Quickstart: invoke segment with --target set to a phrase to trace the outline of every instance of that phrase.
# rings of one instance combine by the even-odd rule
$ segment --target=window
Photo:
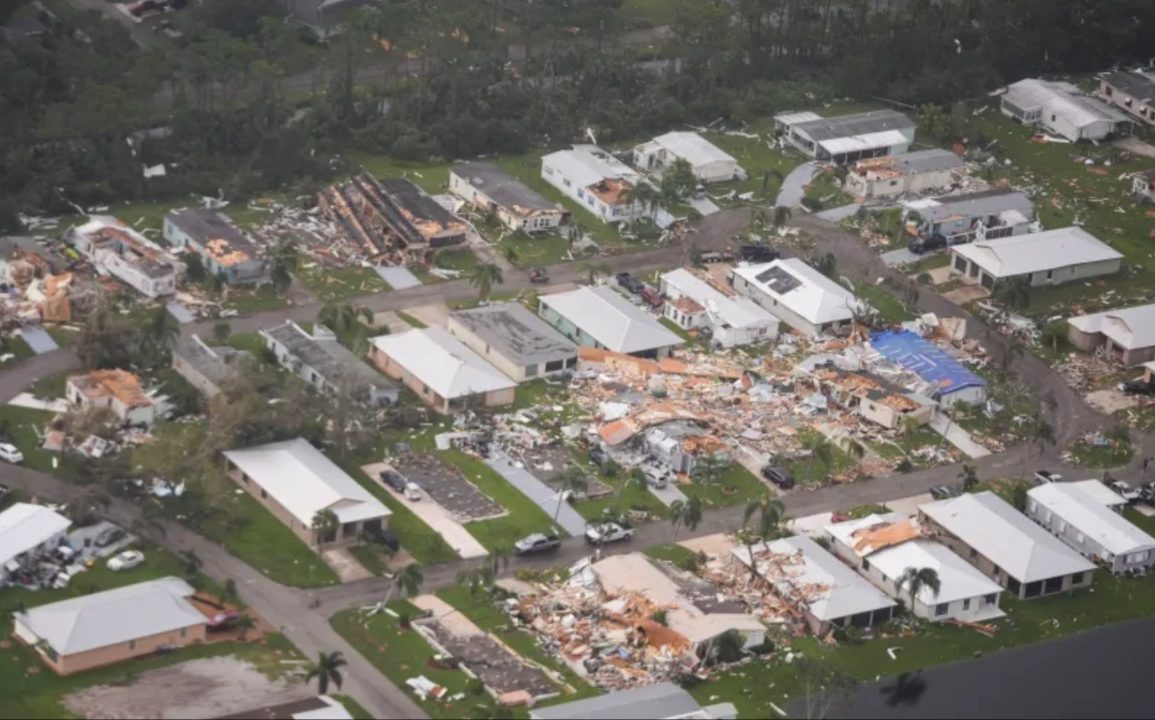
[[[964,599],[963,604],[963,610],[966,611],[970,609],[971,601],[970,597],[966,599]]]
[[[534,364],[525,367],[525,373],[526,377],[532,377],[538,375],[538,365]]]
[[[131,639],[128,643],[128,648],[131,652],[131,650],[135,650],[136,645],[136,641]]]
[[[260,493],[262,499],[267,499],[268,497],[266,490],[262,488]]]
[[[579,187],[577,194],[578,198],[580,199],[584,199],[585,197],[585,193],[584,189],[580,188]]]
[[[180,631],[180,636],[184,639],[187,635],[187,628],[181,628]]]
[[[868,559],[864,558],[862,561],[861,566],[863,570],[868,571],[870,570],[870,563]]]
[[[555,361],[550,361],[546,363],[545,370],[547,373],[554,372],[564,369],[564,360],[557,360]]]
[[[937,617],[945,615],[948,611],[950,605],[946,603],[941,603],[936,605],[934,614]]]
[[[1083,583],[1085,578],[1085,573],[1081,572],[1071,574],[1071,585],[1077,585]]]
[[[564,186],[568,188],[572,187],[572,182],[568,179],[563,179]]]
[[[990,605],[996,603],[997,599],[997,594],[993,594],[984,595],[983,600],[984,605]]]

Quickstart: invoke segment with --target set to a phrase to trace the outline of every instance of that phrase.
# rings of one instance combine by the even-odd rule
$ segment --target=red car
[[[663,306],[664,301],[660,294],[652,288],[646,287],[639,294],[643,301],[650,305],[653,309],[657,310]]]

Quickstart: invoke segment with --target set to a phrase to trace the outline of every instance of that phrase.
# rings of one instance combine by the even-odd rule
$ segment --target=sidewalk
[[[501,450],[494,448],[486,463],[542,509],[552,519],[556,515],[556,523],[571,536],[579,537],[584,534],[586,527],[586,520],[572,508],[569,503],[563,502],[558,510],[559,493],[551,488],[524,469],[518,466]]]
[[[969,457],[975,459],[986,457],[992,453],[977,443],[972,439],[967,431],[952,421],[945,414],[938,414],[928,426]]]

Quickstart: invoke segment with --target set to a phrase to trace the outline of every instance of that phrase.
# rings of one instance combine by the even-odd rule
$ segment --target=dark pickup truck
[[[514,545],[516,555],[526,555],[542,553],[555,550],[561,546],[561,540],[558,535],[535,533],[517,541]]]

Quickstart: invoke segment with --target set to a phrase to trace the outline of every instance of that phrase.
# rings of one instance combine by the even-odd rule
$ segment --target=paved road
[[[1034,718],[1150,718],[1154,713],[1150,689],[1151,666],[1155,661],[1155,618],[1146,618],[1028,646],[1001,651],[976,660],[954,663],[907,675],[904,683],[892,678],[863,687],[850,701],[833,708],[828,716],[843,718]],[[805,717],[805,704],[799,701],[786,709],[794,717]]]
[[[817,165],[812,162],[806,162],[792,170],[784,179],[775,203],[778,206],[792,208],[799,205],[804,196],[805,188],[817,170]]]

